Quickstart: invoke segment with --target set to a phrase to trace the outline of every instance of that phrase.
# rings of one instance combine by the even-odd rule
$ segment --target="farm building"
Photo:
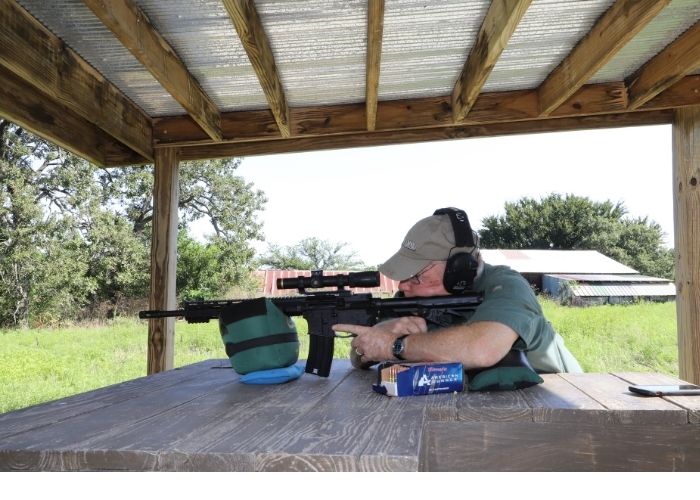
[[[674,300],[676,293],[675,286],[670,280],[642,275],[635,270],[608,257],[594,250],[498,250],[481,250],[485,261],[495,265],[506,265],[521,273],[534,288],[559,299],[563,303],[574,305],[590,305],[610,303],[626,303],[641,299],[659,301]]]
[[[582,306],[587,305],[630,303],[641,299],[655,301],[666,301],[675,299],[676,291],[675,286],[670,280],[640,275],[588,274],[545,274],[543,278],[543,292],[556,298],[563,304]]]

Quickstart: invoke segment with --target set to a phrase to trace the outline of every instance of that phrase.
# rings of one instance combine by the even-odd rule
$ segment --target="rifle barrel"
[[[152,319],[168,317],[179,317],[185,315],[185,309],[179,309],[177,310],[148,310],[139,312],[139,319]]]

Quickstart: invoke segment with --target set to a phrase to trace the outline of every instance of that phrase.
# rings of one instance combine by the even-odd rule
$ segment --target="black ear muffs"
[[[447,259],[445,272],[443,278],[443,287],[451,294],[459,294],[471,289],[475,278],[478,266],[478,260],[469,252],[462,251],[451,255]],[[433,215],[448,215],[450,219],[455,237],[455,245],[454,249],[465,247],[475,247],[476,243],[473,236],[472,230],[465,212],[459,209],[450,207],[436,210]]]

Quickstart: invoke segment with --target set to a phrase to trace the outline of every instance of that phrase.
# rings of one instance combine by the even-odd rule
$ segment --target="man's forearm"
[[[500,323],[494,322],[478,322],[467,325],[459,325],[427,333],[410,335],[404,339],[405,347],[403,357],[408,361],[460,362],[468,369],[492,366],[502,359],[511,348],[518,336],[512,329]]]

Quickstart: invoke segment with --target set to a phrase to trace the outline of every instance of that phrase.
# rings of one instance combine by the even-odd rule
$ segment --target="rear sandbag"
[[[543,383],[543,379],[535,371],[530,364],[525,353],[522,351],[513,349],[498,363],[492,367],[483,369],[468,370],[467,374],[469,382],[468,387],[469,391],[503,391],[523,389],[539,384]]]
[[[292,319],[283,313],[268,298],[260,298],[240,302],[232,305],[223,310],[219,318],[219,327],[223,342],[232,367],[238,374],[288,367],[297,362],[299,354],[299,343],[295,324]]]

